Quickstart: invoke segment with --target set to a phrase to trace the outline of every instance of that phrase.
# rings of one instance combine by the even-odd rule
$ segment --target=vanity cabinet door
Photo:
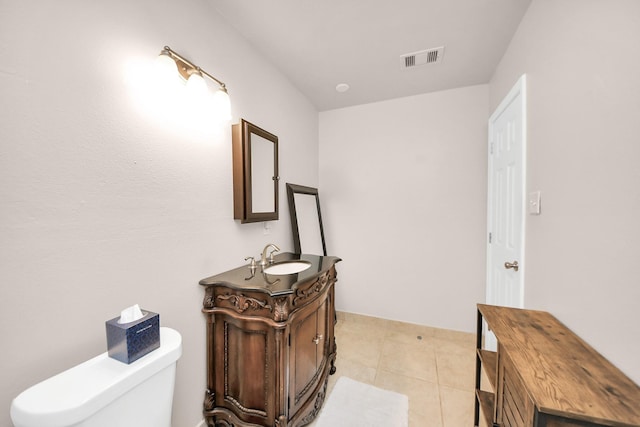
[[[328,344],[327,333],[329,302],[326,295],[316,300],[300,311],[291,327],[290,366],[290,382],[289,409],[290,419],[308,401],[310,396],[316,392],[328,359],[329,348]]]
[[[261,322],[245,320],[223,315],[218,317],[214,325],[216,329],[215,334],[219,339],[215,340],[214,356],[215,372],[215,391],[216,407],[228,409],[243,421],[262,425],[266,425],[276,419],[275,406],[275,378],[276,370],[274,329]]]

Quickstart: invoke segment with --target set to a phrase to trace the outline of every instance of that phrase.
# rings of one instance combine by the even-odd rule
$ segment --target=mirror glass
[[[234,219],[240,219],[242,223],[274,220],[278,220],[278,137],[247,121],[242,119],[241,123],[232,125],[233,147],[233,178],[234,200]]]
[[[274,163],[273,156],[274,147],[272,142],[257,134],[251,134],[251,193],[252,197],[251,202],[253,213],[259,213],[270,212],[274,211],[274,197],[273,182],[274,172],[273,167]]]
[[[320,206],[318,191],[316,188],[287,183],[287,190],[294,243],[294,252],[299,253],[318,255],[327,255]]]

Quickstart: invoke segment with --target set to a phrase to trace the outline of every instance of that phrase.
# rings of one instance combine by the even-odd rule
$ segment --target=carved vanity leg
[[[215,394],[208,389],[205,392],[205,396],[203,405],[205,416],[204,415],[206,427],[215,427],[216,424],[214,419],[211,415],[207,415],[207,411],[208,412],[212,411],[215,405],[215,398],[214,400]]]
[[[333,351],[335,356],[332,358],[331,363],[331,367],[329,373],[331,375],[335,374],[336,370],[335,362],[337,358],[337,346],[335,336],[333,338]]]
[[[322,408],[326,395],[327,388],[328,382],[328,376],[324,382],[323,387],[317,395],[314,403],[314,407],[311,412],[304,417],[301,421],[301,426],[307,425],[313,421],[317,416]]]

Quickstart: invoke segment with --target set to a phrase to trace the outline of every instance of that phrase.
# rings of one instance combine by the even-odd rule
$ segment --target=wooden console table
[[[554,317],[546,312],[478,304],[476,372],[476,396],[474,425],[500,426],[573,427],[615,426],[640,427],[640,387]],[[498,340],[497,353],[483,348],[482,332],[483,318]],[[490,384],[481,384],[483,370]]]

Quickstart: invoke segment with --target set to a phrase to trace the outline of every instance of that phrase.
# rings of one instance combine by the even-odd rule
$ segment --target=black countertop
[[[292,294],[298,283],[304,283],[319,276],[327,271],[341,259],[334,256],[322,256],[303,254],[283,253],[274,256],[274,263],[301,260],[311,263],[310,267],[298,273],[283,275],[275,275],[263,273],[261,265],[257,265],[253,274],[249,264],[203,279],[198,283],[203,286],[221,286],[246,291],[264,292],[272,296]]]

